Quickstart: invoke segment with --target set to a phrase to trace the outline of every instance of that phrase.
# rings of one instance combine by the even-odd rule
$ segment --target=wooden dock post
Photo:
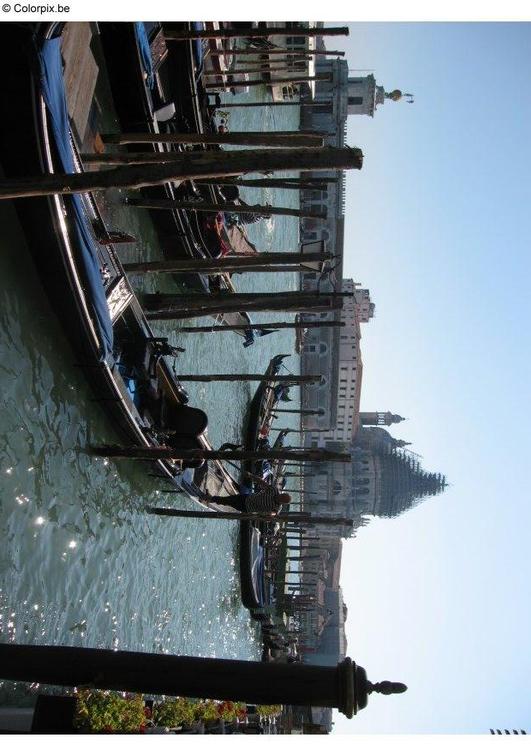
[[[289,101],[275,101],[253,102],[229,102],[220,104],[216,109],[223,110],[229,108],[249,108],[272,107],[295,106],[302,108],[317,108],[329,106],[330,102],[307,103],[296,100],[291,100]],[[214,95],[212,91],[209,95]]]
[[[196,184],[212,184],[221,185],[228,184],[238,187],[242,186],[260,188],[264,187],[301,190],[306,189],[326,189],[327,185],[331,183],[337,183],[337,178],[279,178],[275,179],[271,178],[241,179],[222,178],[217,180],[213,179],[196,180]]]
[[[272,410],[276,413],[294,413],[304,415],[315,415],[324,416],[325,412],[323,408],[315,409],[291,409],[275,408]]]
[[[286,148],[297,147],[323,147],[324,137],[318,134],[306,134],[295,131],[279,133],[273,132],[241,132],[233,131],[224,133],[132,133],[100,134],[102,141],[106,144],[122,145],[127,144],[217,144],[282,147]],[[164,154],[160,153],[141,155],[132,153],[126,154],[85,154],[82,159],[93,162],[97,162],[106,156],[130,158],[130,163],[140,160],[143,155],[149,163],[148,156],[169,159],[179,156],[179,152],[168,152]],[[157,162],[154,157],[152,161]]]
[[[329,461],[351,463],[351,455],[347,453],[336,452],[318,448],[299,450],[258,450],[254,451],[240,450],[218,450],[173,448],[164,446],[135,446],[103,445],[91,447],[90,452],[95,455],[116,458],[124,458],[142,460],[154,460],[167,459],[192,461],[197,460],[214,460],[251,461],[266,460],[315,461],[320,462]]]
[[[125,204],[136,207],[159,210],[188,210],[213,213],[224,212],[246,215],[261,215],[265,216],[282,215],[303,218],[315,218],[326,219],[326,210],[320,209],[297,209],[285,207],[274,207],[270,205],[244,205],[232,202],[209,203],[205,201],[188,201],[164,199],[128,198]]]
[[[217,381],[222,382],[275,382],[295,384],[312,383],[316,383],[321,381],[322,375],[273,375],[269,376],[261,374],[250,374],[246,373],[240,374],[229,373],[217,374],[203,374],[199,375],[193,374],[183,374],[178,373],[176,376],[179,381],[186,382],[213,382]]]
[[[304,73],[304,62],[312,59],[306,56],[290,63],[289,59],[277,58],[273,61],[262,60],[253,64],[243,62],[243,65],[236,65],[231,71],[226,71],[226,75],[239,74],[253,74],[257,73],[274,75],[283,74]],[[217,71],[212,70],[202,72],[203,77],[219,77],[220,73]]]
[[[272,515],[265,513],[259,513],[212,511],[190,511],[171,508],[147,506],[145,510],[150,514],[168,517],[183,518],[191,518],[211,520],[231,520],[244,521],[248,520],[263,521],[271,521]],[[296,512],[283,512],[279,515],[274,516],[275,521],[281,523],[295,522],[296,523],[302,523],[310,521],[322,525],[342,525],[353,526],[353,520],[348,518],[339,518],[328,516],[319,516],[308,513]],[[231,501],[228,496],[227,501]]]
[[[233,81],[229,84],[211,83],[202,84],[207,92],[212,89],[229,88],[241,88],[254,87],[263,85],[272,86],[278,84],[295,84],[316,81],[321,81],[330,80],[330,75],[326,73],[314,75],[297,75],[290,77],[266,80],[258,79],[238,81]]]
[[[144,295],[144,305],[148,319],[179,319],[208,316],[219,313],[238,312],[275,311],[329,311],[342,308],[342,293],[332,293],[320,295],[314,293],[298,292],[286,292],[282,293],[244,293],[185,296],[187,295],[148,294]]]
[[[322,263],[333,258],[332,254],[327,252],[307,253],[271,252],[265,252],[254,255],[228,255],[218,259],[206,258],[192,258],[145,262],[129,263],[123,264],[124,270],[128,273],[188,273],[192,272],[203,273],[219,273],[249,271],[258,271],[262,272],[270,270],[274,272],[278,268],[289,267],[293,271],[314,270],[307,267],[311,263]]]
[[[297,170],[313,171],[356,168],[361,169],[364,156],[359,148],[327,148],[321,149],[278,149],[182,152],[182,160],[167,164],[122,166],[107,170],[69,174],[56,173],[0,180],[0,199],[8,199],[59,194],[65,195],[115,188],[137,188],[169,182],[180,182],[201,177],[210,178],[225,176],[236,176],[250,172],[267,172]]]
[[[175,332],[188,334],[195,333],[209,333],[213,332],[218,333],[252,329],[253,330],[275,331],[281,329],[297,329],[309,327],[306,324],[286,322],[272,322],[270,323],[245,325],[243,324],[236,324],[204,326],[187,326],[179,327]],[[344,327],[346,324],[340,321],[314,321],[310,327]],[[289,432],[305,432],[308,430],[296,430],[290,429]],[[282,428],[271,428],[280,432]]]
[[[278,48],[265,50],[253,49],[246,49],[234,48],[230,50],[210,50],[210,56],[223,56],[230,55],[234,57],[255,55],[253,56],[270,55],[285,55],[291,58],[297,58],[302,55],[311,57],[318,56],[325,56],[344,57],[346,52],[337,50],[304,50],[300,52],[287,48]]]
[[[244,38],[266,38],[270,36],[310,37],[323,36],[349,36],[349,26],[339,27],[316,27],[312,28],[272,27],[265,27],[231,28],[198,30],[190,29],[168,29],[164,30],[165,41],[174,41],[200,39],[221,39]],[[255,53],[260,54],[267,53],[267,50],[258,49]]]

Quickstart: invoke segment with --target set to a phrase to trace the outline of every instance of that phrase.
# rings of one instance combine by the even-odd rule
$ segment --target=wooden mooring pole
[[[309,383],[316,383],[321,381],[322,375],[273,375],[269,376],[261,374],[249,374],[245,373],[241,374],[227,373],[221,374],[203,374],[199,375],[193,374],[177,374],[177,380],[184,382],[212,382],[216,381],[225,382],[275,382],[296,384]]]
[[[292,61],[286,60],[282,58],[275,58],[275,60],[269,61],[264,60],[251,62],[243,61],[241,65],[236,65],[233,70],[227,72],[226,75],[237,74],[292,74],[296,73],[303,74],[305,71],[305,61],[312,59],[308,57]],[[213,70],[211,71],[204,71],[202,74],[203,78],[219,77],[220,73]]]
[[[306,103],[298,100],[284,101],[272,101],[254,102],[231,102],[223,103],[216,107],[216,109],[221,110],[233,108],[248,108],[275,107],[296,106],[303,109],[312,108],[316,108],[317,110],[321,107],[325,107],[330,106],[330,102],[322,102],[316,103],[310,102]],[[210,93],[211,97],[213,94],[211,91]]]
[[[312,461],[323,462],[328,461],[350,463],[352,458],[349,453],[335,452],[317,448],[302,450],[258,450],[254,451],[240,450],[181,449],[162,446],[135,446],[103,445],[91,447],[90,452],[95,455],[116,458],[124,458],[146,460],[154,460],[167,459],[193,461],[198,460],[216,460],[249,461],[287,459],[291,461]]]
[[[213,511],[191,511],[169,508],[148,506],[145,510],[150,514],[169,517],[184,518],[191,518],[211,520],[233,520],[242,521],[246,520],[265,521],[271,521],[272,517],[271,514],[257,513]],[[327,516],[318,516],[307,513],[290,512],[284,513],[274,516],[274,520],[281,523],[296,522],[305,522],[309,521],[323,525],[335,525],[339,524],[353,526],[353,520],[348,518],[339,518]],[[230,502],[230,497],[226,499]]]
[[[244,38],[266,38],[270,36],[308,37],[325,36],[349,36],[349,26],[339,27],[333,27],[293,28],[284,26],[274,27],[263,26],[265,27],[231,28],[198,30],[190,29],[164,29],[164,36],[166,41],[173,41],[199,39],[221,39]],[[258,49],[255,54],[264,54],[264,49]]]
[[[279,84],[295,84],[316,81],[325,81],[330,80],[330,75],[326,73],[314,75],[297,75],[290,77],[271,79],[267,81],[263,79],[236,81],[227,84],[227,88],[240,88],[255,87],[264,85],[271,86]],[[204,87],[207,92],[213,89],[218,90],[224,88],[223,84],[217,83],[204,83]]]
[[[245,324],[201,326],[187,326],[179,327],[175,332],[188,334],[195,333],[205,333],[216,332],[214,333],[237,331],[252,329],[253,330],[259,330],[274,331],[278,329],[298,329],[322,327],[344,327],[346,324],[340,321],[314,321],[310,326],[306,323],[275,322],[260,324],[243,325]],[[305,432],[308,430],[296,430],[290,429],[290,432]],[[280,431],[280,428],[273,429]]]
[[[189,210],[212,213],[225,212],[246,215],[253,215],[257,214],[265,216],[282,215],[303,218],[315,218],[326,219],[326,210],[320,209],[296,209],[285,207],[274,207],[270,205],[243,205],[231,202],[223,203],[210,203],[203,201],[187,201],[164,199],[127,198],[125,204],[136,207],[159,210]]]
[[[129,263],[123,264],[124,270],[128,273],[176,273],[180,272],[219,273],[237,271],[261,271],[270,268],[274,271],[276,267],[291,266],[293,271],[302,270],[311,270],[307,265],[311,263],[320,263],[332,259],[332,254],[327,252],[306,253],[272,252],[266,252],[253,255],[228,255],[218,259],[206,258],[191,258],[160,261]]]
[[[122,166],[106,170],[68,174],[56,173],[0,180],[0,199],[9,199],[25,197],[80,193],[111,188],[136,188],[173,182],[177,183],[201,177],[212,178],[224,176],[235,176],[250,172],[273,172],[279,170],[306,170],[310,171],[353,168],[362,169],[363,155],[360,149],[327,147],[323,149],[281,149],[206,151],[183,152],[181,160],[167,164]]]
[[[257,294],[255,299],[246,301],[214,298],[209,302],[198,304],[189,303],[185,300],[180,301],[176,295],[172,300],[173,295],[145,295],[146,317],[150,320],[156,319],[165,320],[171,320],[203,317],[234,312],[257,312],[324,311],[328,312],[342,307],[341,300],[329,297],[325,298],[315,295],[311,298],[288,299],[266,298]],[[288,291],[280,297],[289,295]],[[234,293],[233,297],[240,296]]]
[[[271,411],[278,413],[294,413],[304,415],[315,415],[324,416],[325,412],[324,409],[289,409],[275,408]]]
[[[302,55],[310,57],[315,56],[327,56],[344,57],[346,52],[337,50],[304,50],[301,52],[287,48],[278,48],[265,50],[255,49],[246,49],[234,48],[230,50],[211,50],[209,53],[210,56],[223,56],[230,55],[234,57],[255,55],[253,56],[272,55],[285,55],[291,58],[298,58]]]
[[[150,310],[156,310],[169,305],[179,305],[190,310],[218,307],[224,303],[240,305],[241,310],[256,309],[256,305],[267,305],[275,303],[285,304],[287,310],[291,304],[314,307],[328,306],[332,307],[334,303],[341,305],[344,297],[353,297],[351,292],[333,292],[318,294],[314,292],[287,291],[287,292],[226,293],[208,294],[186,294],[180,295],[161,293],[145,294],[143,298],[145,309]],[[275,309],[279,308],[275,304]]]
[[[317,429],[309,428],[298,429],[292,428],[279,428],[275,427],[270,430],[277,431],[283,431],[289,433],[325,433],[330,431],[329,428],[321,428]]]
[[[101,138],[104,143],[120,145],[127,144],[221,144],[254,146],[289,147],[323,147],[324,137],[318,134],[303,134],[297,131],[279,133],[271,132],[243,132],[233,131],[224,133],[131,133],[101,134]],[[161,153],[135,154],[85,154],[82,159],[93,162],[109,162],[105,157],[109,157],[129,159],[130,163],[143,160],[147,162],[165,159],[170,160],[174,157],[178,156],[178,152],[169,152],[165,154]]]
[[[226,184],[233,185],[237,187],[242,186],[260,188],[265,187],[300,190],[303,189],[321,189],[326,188],[329,183],[337,183],[337,178],[317,178],[313,179],[305,178],[261,178],[253,179],[226,178],[217,180],[207,179],[194,181],[198,184],[209,184],[222,185]]]

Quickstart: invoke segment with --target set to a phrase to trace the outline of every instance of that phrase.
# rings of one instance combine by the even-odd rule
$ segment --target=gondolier
[[[288,505],[291,501],[291,497],[288,493],[280,492],[276,489],[270,486],[265,486],[264,488],[256,492],[226,496],[209,496],[209,501],[225,505],[229,505],[240,512],[276,515],[280,512],[284,505]]]

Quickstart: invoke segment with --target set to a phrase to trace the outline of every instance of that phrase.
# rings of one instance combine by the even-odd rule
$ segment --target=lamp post
[[[366,671],[347,657],[335,667],[317,666],[305,664],[289,664],[178,656],[74,647],[0,644],[0,678],[10,680],[69,686],[91,685],[95,688],[163,695],[224,699],[259,704],[283,704],[334,707],[350,718],[367,705],[368,695],[373,692],[388,694],[403,692],[407,689],[404,684],[387,682],[373,684],[367,680]]]

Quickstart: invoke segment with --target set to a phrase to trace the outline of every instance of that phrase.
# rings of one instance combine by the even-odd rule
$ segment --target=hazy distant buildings
[[[401,446],[403,441],[397,441],[382,427],[363,427],[358,430],[352,445],[352,504],[355,514],[385,517],[393,517],[418,504],[427,497],[439,494],[446,486],[445,477],[439,473],[426,472],[421,466],[417,456]]]
[[[407,449],[405,441],[396,439],[380,424],[391,425],[404,419],[392,412],[358,412],[357,427],[350,443],[334,440],[321,441],[328,450],[349,450],[352,459],[350,463],[329,462],[314,465],[305,475],[305,509],[317,513],[351,518],[354,522],[352,527],[340,525],[326,527],[326,531],[318,533],[323,537],[327,537],[329,545],[341,545],[340,537],[344,538],[355,534],[357,529],[367,524],[371,516],[392,518],[417,505],[428,497],[437,495],[445,489],[446,481],[442,474],[424,471],[417,456]],[[346,641],[344,629],[346,608],[341,616],[339,600],[340,591],[339,580],[341,557],[339,546],[338,553],[329,560],[329,572],[320,591],[320,603],[328,610],[329,620],[321,622],[320,632],[316,631],[316,644],[304,654],[304,661],[334,665],[343,657]]]

